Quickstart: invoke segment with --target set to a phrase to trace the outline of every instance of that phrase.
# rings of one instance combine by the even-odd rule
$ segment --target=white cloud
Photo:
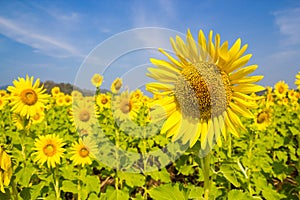
[[[44,34],[38,33],[38,28],[34,29],[32,27],[26,26],[26,23],[18,22],[15,20],[11,20],[0,16],[0,33],[16,41],[27,45],[32,47],[36,50],[51,56],[60,57],[77,56],[81,56],[81,53],[73,46],[65,42],[54,37],[49,36]]]
[[[293,45],[300,44],[300,33],[299,35],[300,29],[300,7],[296,7],[298,8],[293,8],[280,11],[274,13],[276,25],[279,27],[280,33],[286,36],[287,36],[283,42],[286,45]]]

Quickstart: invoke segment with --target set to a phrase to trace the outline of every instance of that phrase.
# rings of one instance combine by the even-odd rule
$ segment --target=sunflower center
[[[181,71],[181,75],[178,76],[178,79],[175,84],[175,96],[180,108],[183,115],[191,117],[195,119],[204,119],[206,120],[214,116],[221,115],[226,109],[231,99],[232,94],[232,90],[230,84],[228,76],[225,72],[219,70],[218,66],[204,62],[194,64],[186,67]]]
[[[44,154],[48,157],[52,157],[56,152],[56,150],[55,146],[51,144],[47,144],[43,149]]]
[[[82,110],[84,111],[81,111],[79,115],[79,119],[84,122],[85,122],[89,121],[90,117],[90,113],[86,110]]]
[[[106,98],[102,98],[101,102],[102,104],[106,104],[108,101],[108,99]]]
[[[30,106],[35,104],[37,102],[38,98],[36,92],[32,89],[26,89],[22,91],[20,97],[21,95],[21,99],[23,103]]]
[[[257,123],[261,124],[262,123],[266,121],[268,117],[268,114],[264,112],[262,112],[258,114],[257,119]]]
[[[280,86],[278,90],[279,92],[281,95],[284,91],[284,87],[281,86],[281,88]]]
[[[84,146],[83,148],[80,149],[79,154],[80,156],[84,158],[88,156],[89,154],[88,148],[87,150]]]
[[[120,104],[120,108],[123,113],[126,114],[130,112],[132,107],[130,100],[126,99],[127,100],[122,100]]]

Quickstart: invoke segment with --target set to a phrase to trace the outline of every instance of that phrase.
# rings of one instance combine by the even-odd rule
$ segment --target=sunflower
[[[63,96],[58,96],[54,97],[56,98],[55,102],[57,106],[64,106],[65,104],[65,97]]]
[[[97,122],[97,118],[94,103],[92,102],[90,102],[86,99],[82,99],[84,100],[78,100],[73,104],[72,111],[72,116],[71,121],[73,121],[76,128],[80,130],[81,129],[86,129],[90,130],[92,126],[96,124]]]
[[[47,164],[48,168],[53,167],[53,168],[57,165],[55,164],[60,164],[60,158],[63,157],[63,153],[65,150],[63,147],[65,144],[62,139],[57,136],[55,134],[53,135],[49,135],[41,136],[37,139],[35,141],[35,148],[33,148],[33,150],[37,151],[33,153],[33,156],[37,156],[33,160],[41,165],[42,165],[47,162]]]
[[[296,91],[294,90],[289,90],[288,93],[288,97],[291,101],[292,102],[297,101],[298,100],[296,96]]]
[[[73,90],[71,94],[72,98],[79,98],[83,96],[82,93],[76,90]]]
[[[240,120],[239,115],[246,117],[255,117],[248,109],[256,106],[253,101],[247,101],[253,99],[249,94],[264,90],[264,87],[253,84],[263,78],[263,76],[246,76],[256,70],[257,65],[245,66],[251,57],[251,54],[243,55],[247,49],[247,45],[241,46],[241,39],[237,40],[229,50],[228,45],[228,40],[221,44],[219,33],[215,37],[215,44],[213,41],[213,33],[211,30],[207,41],[202,31],[199,31],[198,39],[198,43],[195,42],[189,30],[186,37],[186,44],[178,35],[175,40],[171,37],[171,43],[174,51],[178,59],[176,59],[162,49],[158,50],[169,59],[169,61],[154,59],[149,60],[158,68],[148,68],[150,76],[159,82],[147,83],[146,89],[155,94],[160,94],[164,96],[162,99],[157,100],[152,103],[153,109],[151,116],[152,119],[158,120],[167,118],[162,128],[162,132],[167,132],[167,136],[172,136],[173,141],[181,138],[183,143],[189,142],[190,147],[194,145],[200,137],[202,150],[208,147],[207,142],[212,148],[212,142],[218,140],[218,136],[222,133],[225,138],[228,130],[238,137],[240,129],[246,131]]]
[[[72,104],[72,96],[68,95],[65,95],[64,98],[64,103],[67,107],[68,106]]]
[[[297,85],[298,89],[300,89],[300,70],[296,76],[296,79],[295,84]]]
[[[5,98],[1,96],[0,97],[0,110],[2,110],[6,104],[7,102]]]
[[[122,86],[122,79],[120,78],[116,78],[111,85],[111,89],[112,93],[116,93],[114,94],[118,93]]]
[[[8,96],[7,92],[5,91],[7,90],[0,90],[0,97],[4,97]]]
[[[91,82],[94,86],[98,88],[99,87],[100,87],[103,81],[103,76],[102,76],[99,74],[94,74],[94,75],[91,80]]]
[[[279,99],[281,99],[285,97],[286,97],[286,93],[287,93],[289,88],[288,83],[287,85],[284,81],[280,81],[276,83],[274,87],[274,89],[275,87],[274,92]]]
[[[96,99],[96,103],[99,107],[99,110],[102,111],[105,109],[107,109],[111,107],[111,96],[107,94],[99,93],[101,94],[97,95]]]
[[[130,120],[134,120],[136,117],[140,107],[140,102],[134,99],[131,99],[128,91],[124,91],[126,92],[122,92],[120,95],[116,96],[115,97],[112,101],[112,108],[114,115],[118,120],[123,121]]]
[[[34,116],[30,116],[32,117],[30,118],[32,122],[32,124],[36,124],[40,123],[44,120],[45,116],[44,112],[43,111],[39,111],[41,112],[37,112]]]
[[[72,146],[72,149],[71,154],[73,154],[71,158],[71,159],[75,165],[82,165],[83,168],[85,164],[89,165],[92,164],[92,158],[94,158],[94,153],[92,153],[96,151],[96,145],[92,140],[88,139],[84,139],[83,142],[80,138],[79,143],[75,142]]]
[[[5,193],[4,186],[9,186],[10,181],[12,176],[12,171],[11,158],[1,146],[0,147],[0,191],[3,193]]]
[[[19,77],[18,80],[14,80],[13,82],[14,86],[8,86],[7,90],[11,93],[10,97],[8,97],[11,102],[10,103],[13,112],[18,113],[23,117],[27,117],[28,118],[31,116],[35,115],[40,109],[45,107],[45,104],[48,100],[49,96],[43,93],[45,93],[46,89],[43,89],[43,86],[40,87],[40,81],[38,78],[35,83],[33,83],[34,77],[29,78],[27,74],[26,79],[22,78]]]
[[[59,94],[61,93],[60,88],[56,86],[52,88],[51,91],[52,96],[55,97]]]
[[[272,120],[272,110],[268,108],[264,109],[257,113],[255,119],[255,126],[256,126],[258,130],[264,130],[271,124]]]

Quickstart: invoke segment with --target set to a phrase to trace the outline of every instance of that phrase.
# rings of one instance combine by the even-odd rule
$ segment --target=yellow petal
[[[249,76],[251,77],[246,77],[239,79],[235,79],[230,81],[231,84],[243,84],[254,83],[260,81],[262,79],[263,79],[264,76]]]
[[[233,86],[233,90],[241,93],[248,94],[249,94],[265,90],[266,89],[262,86],[254,84],[243,84],[241,85]]]
[[[229,105],[232,110],[237,113],[241,115],[242,116],[249,118],[253,118],[254,117],[253,113],[246,108],[242,106],[238,106],[234,103],[230,102],[230,104]]]
[[[237,69],[245,65],[246,65],[246,64],[250,59],[252,56],[252,54],[248,54],[244,56],[233,62],[231,65],[224,69],[227,74],[228,74]]]
[[[181,115],[179,111],[175,111],[175,112],[170,115],[170,116],[166,121],[163,126],[161,130],[162,133],[168,132],[169,128],[170,129],[178,123],[179,123],[179,122],[181,119]]]

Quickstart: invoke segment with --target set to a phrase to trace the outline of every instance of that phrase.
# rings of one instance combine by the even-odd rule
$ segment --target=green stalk
[[[18,193],[17,186],[13,177],[11,181],[13,182],[11,182],[12,188],[12,195],[14,198],[14,200],[18,200]]]
[[[77,184],[78,192],[78,200],[81,200],[81,193],[80,195],[81,187],[81,180],[80,182],[81,174],[81,165],[79,165],[78,170],[78,186]]]
[[[56,200],[60,200],[60,195],[59,180],[59,175],[58,166],[56,166],[54,172],[54,184],[56,196]]]
[[[119,149],[119,133],[117,129],[116,132],[116,172],[115,183],[115,187],[118,192],[119,182],[118,178],[119,164],[119,157],[118,153]]]
[[[204,200],[208,200],[209,198],[210,188],[211,184],[210,179],[209,173],[210,175],[210,152],[205,156],[207,157],[202,158],[202,164],[204,179]]]

